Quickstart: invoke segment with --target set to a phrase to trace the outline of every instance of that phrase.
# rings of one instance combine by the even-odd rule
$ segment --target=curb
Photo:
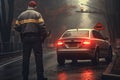
[[[108,66],[104,72],[102,74],[102,80],[120,80],[120,75],[112,74],[111,73],[112,69],[117,58],[117,56],[116,54],[113,58],[113,60]]]

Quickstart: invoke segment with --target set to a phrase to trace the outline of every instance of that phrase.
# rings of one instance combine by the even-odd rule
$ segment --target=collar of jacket
[[[33,10],[37,7],[33,8],[35,7],[29,7],[28,5],[28,10]]]

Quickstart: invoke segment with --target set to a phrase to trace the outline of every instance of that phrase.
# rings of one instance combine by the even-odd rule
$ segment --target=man
[[[23,62],[22,66],[23,70],[22,69],[23,80],[28,80],[29,70],[29,66],[31,50],[33,49],[35,57],[36,67],[37,76],[37,80],[46,80],[48,79],[44,77],[43,61],[42,58],[43,58],[42,55],[43,57],[42,50],[42,43],[43,43],[45,38],[46,38],[48,34],[46,33],[48,33],[45,27],[43,18],[42,17],[40,13],[36,11],[35,10],[36,6],[37,8],[37,3],[34,1],[30,1],[28,4],[28,9],[20,14],[18,17],[18,20],[17,18],[16,23],[15,30],[19,32],[21,36],[21,40],[23,44]]]

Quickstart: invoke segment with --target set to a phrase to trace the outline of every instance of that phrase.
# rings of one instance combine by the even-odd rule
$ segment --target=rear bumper
[[[57,51],[57,55],[62,57],[66,59],[91,59],[95,56],[94,51],[95,50],[87,49],[60,49]]]

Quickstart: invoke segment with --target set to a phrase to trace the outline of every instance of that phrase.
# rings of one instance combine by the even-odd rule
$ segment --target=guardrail
[[[0,55],[9,54],[11,54],[17,52],[22,51],[22,43],[0,43]]]

